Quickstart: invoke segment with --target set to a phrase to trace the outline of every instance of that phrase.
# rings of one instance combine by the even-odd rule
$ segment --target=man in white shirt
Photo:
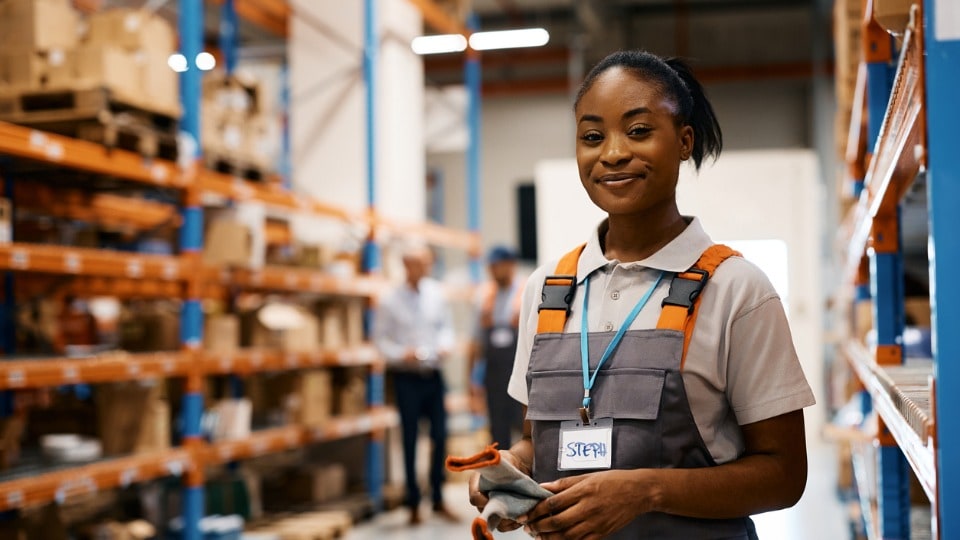
[[[446,455],[447,417],[444,402],[445,386],[440,366],[449,356],[454,344],[450,307],[440,284],[429,276],[432,265],[432,254],[425,245],[410,246],[404,252],[403,261],[406,277],[405,282],[384,296],[377,307],[374,328],[374,342],[386,358],[392,377],[402,426],[406,489],[406,503],[411,508],[410,525],[421,523],[419,508],[421,496],[416,474],[416,445],[420,418],[426,417],[430,422],[430,435],[433,447],[430,468],[431,493],[434,512],[445,519],[455,521],[459,519],[447,509],[442,500],[442,487],[444,479],[444,460]]]

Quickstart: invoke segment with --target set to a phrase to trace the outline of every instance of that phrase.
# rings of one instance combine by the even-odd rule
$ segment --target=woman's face
[[[645,81],[631,71],[616,66],[602,73],[582,97],[576,108],[577,135],[576,154],[581,181],[591,200],[609,215],[642,214],[666,205],[674,205],[680,162],[690,157],[693,141],[693,130],[688,126],[677,126],[676,103],[656,85]]]

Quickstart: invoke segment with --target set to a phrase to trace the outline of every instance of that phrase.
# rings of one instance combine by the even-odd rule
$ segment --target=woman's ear
[[[689,160],[693,152],[694,138],[694,132],[692,127],[688,125],[685,125],[680,128],[680,157],[682,161]]]

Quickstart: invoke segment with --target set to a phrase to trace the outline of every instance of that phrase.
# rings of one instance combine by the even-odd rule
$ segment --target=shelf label
[[[128,364],[128,374],[133,377],[139,376],[141,372],[141,367],[139,362],[133,361]]]
[[[174,476],[178,477],[182,475],[184,471],[184,465],[182,461],[178,460],[174,460],[166,462],[166,468],[169,473]]]
[[[63,159],[65,152],[63,145],[59,143],[55,142],[51,142],[44,147],[44,152],[47,158],[52,161],[59,161]]]
[[[23,371],[19,369],[13,369],[8,374],[7,381],[9,387],[19,387],[24,385],[26,377]]]
[[[254,191],[252,187],[248,185],[246,181],[240,178],[235,178],[233,182],[233,196],[237,199],[241,200],[253,198],[254,194]]]
[[[261,439],[253,441],[251,448],[251,452],[253,456],[259,456],[267,453],[268,445],[266,441]]]
[[[82,271],[82,261],[81,257],[77,254],[73,253],[66,253],[64,256],[64,266],[66,271],[70,273],[78,273]]]
[[[263,363],[263,355],[261,351],[255,351],[250,354],[250,363],[252,367],[257,368],[261,367]]]
[[[218,454],[221,460],[226,461],[230,461],[234,454],[232,445],[226,445],[219,448]]]
[[[138,278],[142,277],[144,270],[143,264],[141,260],[137,259],[132,259],[127,262],[126,269],[126,273],[128,277],[134,278]]]
[[[960,40],[960,4],[954,0],[936,0],[934,12],[935,14],[935,33],[937,41],[947,41]]]
[[[285,361],[286,365],[290,368],[296,368],[299,364],[299,357],[296,353],[292,353],[288,352],[285,356]]]
[[[162,368],[164,372],[168,374],[174,372],[176,363],[173,358],[169,357],[164,357],[162,364]]]
[[[225,355],[221,357],[219,364],[221,371],[228,372],[232,371],[233,361],[232,356]]]
[[[23,250],[13,250],[11,254],[10,264],[12,268],[22,270],[29,269],[30,261],[29,253]]]
[[[125,488],[129,486],[135,482],[138,478],[139,472],[137,468],[131,468],[125,470],[121,472],[120,476],[119,481],[121,487]]]
[[[169,173],[167,168],[159,164],[154,164],[150,170],[150,175],[153,180],[159,183],[165,183],[169,177]]]
[[[68,366],[63,369],[63,378],[65,382],[75,382],[79,379],[79,375],[77,367],[73,366]]]
[[[369,416],[365,416],[357,420],[356,425],[358,433],[363,433],[367,432],[372,431],[373,427],[373,419]]]
[[[179,274],[179,265],[175,262],[168,262],[164,264],[162,273],[164,279],[169,280],[173,280],[177,278]]]
[[[6,501],[8,507],[12,508],[16,508],[21,506],[24,501],[24,497],[23,492],[19,490],[15,490],[7,494]]]
[[[286,273],[285,279],[286,287],[295,289],[297,288],[298,280],[296,275],[291,273]]]
[[[41,147],[45,146],[47,139],[46,135],[39,131],[31,131],[29,141],[30,146],[35,147]]]

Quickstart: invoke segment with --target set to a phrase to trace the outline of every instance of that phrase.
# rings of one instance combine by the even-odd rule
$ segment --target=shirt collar
[[[618,265],[627,270],[655,269],[670,272],[683,272],[692,267],[706,249],[713,245],[713,241],[704,230],[698,218],[683,216],[688,222],[687,227],[676,237],[655,253],[643,260],[629,263],[620,263],[620,261],[607,259],[601,248],[600,239],[608,230],[608,220],[602,221],[589,239],[578,261],[577,275],[579,283],[596,270],[603,268],[612,268]]]

